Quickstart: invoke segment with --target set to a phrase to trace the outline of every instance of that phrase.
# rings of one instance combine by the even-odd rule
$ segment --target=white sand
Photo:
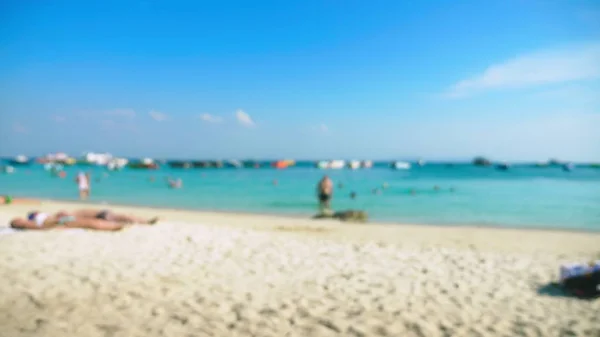
[[[556,279],[559,265],[564,262],[585,261],[600,257],[600,234],[568,232],[471,228],[448,228],[402,225],[353,225],[277,217],[125,208],[116,208],[139,214],[164,216],[165,220],[156,226],[138,226],[114,233],[83,231],[18,232],[0,235],[0,336],[78,336],[144,336],[433,336],[600,336],[600,300],[586,301],[552,294],[543,287]],[[30,208],[14,205],[0,208],[0,226],[7,223],[9,218]],[[78,207],[68,203],[46,203],[39,208],[48,211]]]

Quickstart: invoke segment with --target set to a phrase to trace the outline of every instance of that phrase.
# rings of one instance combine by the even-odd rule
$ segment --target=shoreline
[[[600,259],[600,233],[594,233],[478,227],[440,227],[405,224],[359,224],[291,217],[137,207],[40,199],[40,205],[20,204],[0,206],[0,225],[35,208],[48,212],[80,208],[105,209],[142,216],[159,216],[161,220],[155,225],[134,225],[115,232],[60,229],[44,231],[10,231],[0,236],[0,302],[0,324],[7,335],[18,337],[42,336],[95,337],[111,335],[138,337],[193,336],[376,336],[594,336],[599,334],[597,313],[600,309],[600,301],[587,301],[573,298],[552,284],[558,280],[560,264]]]
[[[363,242],[375,242],[379,244],[399,244],[411,246],[440,246],[471,250],[513,252],[545,252],[593,250],[600,256],[600,249],[595,249],[600,239],[600,232],[576,231],[548,229],[534,229],[479,226],[446,226],[388,223],[354,223],[328,219],[315,220],[310,218],[264,214],[254,214],[235,212],[218,212],[113,204],[39,199],[40,206],[24,205],[16,205],[0,206],[0,219],[5,219],[0,227],[7,226],[10,218],[24,215],[35,207],[47,212],[56,212],[60,210],[70,210],[83,207],[101,210],[109,208],[114,211],[148,217],[159,216],[162,222],[171,223],[196,224],[211,227],[226,228],[307,236],[315,238],[337,241]]]
[[[261,212],[209,209],[161,206],[156,206],[131,203],[116,203],[105,201],[85,201],[73,199],[47,198],[42,198],[33,196],[17,195],[10,195],[14,198],[20,198],[44,202],[91,206],[96,207],[106,206],[126,208],[153,209],[168,211],[178,211],[183,212],[216,214],[242,216],[254,216],[302,220],[306,220],[318,222],[324,221],[313,219],[311,215],[307,215],[295,213]],[[360,224],[343,222],[334,220],[329,221],[347,224],[371,226],[418,226],[438,228],[488,229],[501,230],[531,231],[548,232],[583,233],[600,234],[600,226],[598,229],[584,228],[569,228],[538,225],[512,225],[490,224],[467,224],[451,223],[445,224],[437,223],[415,223],[395,221],[377,220],[368,219],[368,222]]]

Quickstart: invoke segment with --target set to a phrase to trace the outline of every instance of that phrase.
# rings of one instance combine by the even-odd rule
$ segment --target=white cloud
[[[149,113],[150,117],[155,120],[155,121],[160,122],[164,121],[168,119],[168,116],[165,114],[161,112],[153,110],[152,109]]]
[[[135,118],[136,114],[135,110],[128,108],[116,108],[118,109],[114,109],[106,111],[105,110],[105,115],[116,117],[119,117],[131,119]]]
[[[528,87],[547,84],[559,83],[600,78],[600,42],[591,44],[579,45],[567,49],[549,50],[519,56],[501,63],[489,66],[482,74],[459,81],[446,92],[445,96],[451,98],[458,98],[468,96],[481,91],[496,89]]]
[[[255,123],[249,115],[244,111],[240,109],[235,112],[237,121],[241,124],[245,126],[250,127],[255,125]]]
[[[206,113],[199,115],[199,118],[203,121],[210,123],[219,123],[223,121],[223,120],[221,117],[213,115]]]
[[[53,115],[52,118],[55,122],[60,123],[64,122],[66,121],[66,117],[65,116],[57,115]]]
[[[29,129],[22,125],[23,124],[17,123],[13,123],[13,132],[22,134],[26,134],[29,133]]]

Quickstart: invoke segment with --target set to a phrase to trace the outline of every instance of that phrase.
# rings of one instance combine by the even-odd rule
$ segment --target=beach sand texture
[[[600,234],[571,232],[398,225],[355,225],[256,215],[223,214],[116,207],[136,214],[161,215],[165,220],[155,226],[135,226],[115,233],[62,230],[39,232],[19,232],[0,236],[0,336],[29,336],[113,336],[409,336],[600,336],[600,300],[586,301],[563,296],[547,284],[556,280],[559,266],[562,262],[584,261],[600,257]],[[0,209],[0,224],[5,225],[12,216],[26,211],[27,207],[14,205]],[[48,202],[39,208],[47,211],[82,207],[76,204]]]

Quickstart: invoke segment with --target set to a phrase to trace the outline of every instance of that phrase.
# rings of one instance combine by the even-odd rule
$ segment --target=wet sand
[[[548,284],[556,280],[560,263],[600,259],[600,233],[570,232],[566,231],[372,224],[359,225],[272,216],[218,213],[111,206],[115,210],[146,216],[160,215],[163,220],[154,226],[133,226],[119,232],[98,232],[79,230],[65,230],[18,232],[0,235],[0,326],[5,336],[389,336],[600,336],[600,300],[588,301],[567,297]],[[28,212],[32,205],[0,206],[0,226],[7,226],[10,217]],[[44,202],[38,208],[47,212],[84,206],[76,203]]]

